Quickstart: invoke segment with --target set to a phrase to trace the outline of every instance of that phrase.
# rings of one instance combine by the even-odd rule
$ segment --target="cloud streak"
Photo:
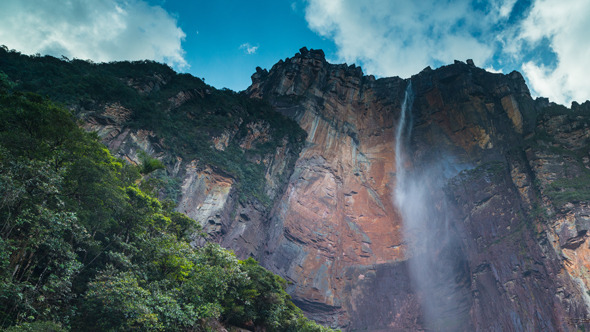
[[[141,0],[95,0],[91,1],[75,0],[60,2],[58,6],[54,1],[38,1],[6,1],[0,2],[0,20],[0,43],[28,54],[39,53],[72,58],[87,59],[100,62],[123,60],[134,60],[149,59],[168,63],[178,69],[188,67],[181,44],[186,35],[177,25],[176,20],[160,7],[152,6]]]
[[[254,54],[256,54],[257,50],[258,50],[259,46],[253,46],[248,43],[245,43],[239,46],[240,49],[244,50],[245,53],[249,55]]]

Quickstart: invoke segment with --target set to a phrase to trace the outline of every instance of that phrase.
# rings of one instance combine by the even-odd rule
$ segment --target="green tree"
[[[110,267],[98,275],[94,281],[90,282],[88,289],[84,297],[85,317],[91,324],[90,330],[103,331],[155,330],[160,328],[158,315],[153,312],[150,304],[152,296],[150,292],[140,286],[136,276],[130,272],[122,272]]]

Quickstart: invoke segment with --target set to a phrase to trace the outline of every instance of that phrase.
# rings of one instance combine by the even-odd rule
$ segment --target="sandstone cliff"
[[[178,112],[180,118],[171,123],[176,126],[194,126],[192,130],[200,134],[200,143],[184,139],[186,143],[179,148],[181,132],[161,133],[157,125],[153,131],[129,122],[135,112],[117,103],[105,103],[86,111],[77,110],[84,120],[83,127],[90,131],[95,131],[114,154],[134,164],[141,164],[141,153],[146,153],[164,162],[166,170],[149,176],[157,183],[157,189],[162,198],[173,199],[177,205],[176,209],[200,223],[205,231],[207,240],[215,240],[232,249],[241,257],[257,256],[261,249],[261,234],[265,233],[269,209],[272,203],[283,191],[301,147],[304,134],[299,128],[289,131],[289,125],[294,126],[285,118],[271,119],[263,115],[252,116],[246,106],[228,99],[224,93],[236,98],[233,92],[215,91],[209,87],[178,92],[159,106],[164,106],[165,112]],[[155,86],[165,90],[168,84],[164,78],[156,77],[155,82],[141,83],[131,80],[125,82],[140,93],[149,95]],[[215,113],[229,117],[219,123],[195,114],[204,112],[208,114]],[[195,236],[196,246],[206,239]],[[178,120],[186,123],[178,125]]]
[[[563,189],[559,181],[586,181],[588,160],[587,115],[572,119],[566,116],[544,114],[544,101],[532,99],[521,75],[516,72],[505,75],[488,73],[469,62],[459,62],[436,70],[426,69],[411,78],[415,99],[412,110],[412,133],[408,149],[407,167],[416,171],[435,167],[456,169],[438,194],[432,196],[432,205],[450,215],[448,229],[435,225],[423,230],[423,241],[438,241],[443,231],[451,231],[457,240],[429,247],[437,252],[425,255],[454,267],[449,277],[454,279],[456,301],[447,314],[454,322],[429,321],[422,310],[428,301],[436,301],[437,294],[426,294],[418,289],[408,262],[421,254],[409,251],[400,212],[393,199],[396,182],[394,139],[404,93],[409,81],[398,78],[375,79],[354,66],[327,64],[321,51],[303,49],[296,56],[277,63],[269,72],[258,68],[247,94],[270,102],[276,110],[295,119],[308,134],[307,144],[298,159],[287,189],[272,212],[266,250],[260,258],[265,265],[294,282],[291,291],[296,302],[312,317],[322,322],[351,330],[364,329],[379,331],[429,329],[472,330],[573,330],[587,315],[587,195],[557,208],[548,190],[574,192],[582,187]]]
[[[234,250],[241,257],[253,256],[291,282],[290,290],[295,302],[311,317],[327,325],[352,330],[365,329],[375,331],[434,329],[449,330],[573,330],[587,321],[590,259],[586,233],[589,225],[588,181],[588,104],[579,105],[573,114],[542,99],[533,101],[520,73],[492,74],[462,62],[434,70],[427,68],[411,78],[415,99],[411,112],[412,134],[407,145],[406,167],[419,173],[434,168],[444,169],[444,186],[432,189],[428,209],[449,215],[450,227],[443,229],[435,220],[419,229],[419,241],[427,242],[426,253],[412,252],[395,196],[397,177],[395,154],[396,129],[408,80],[364,76],[360,67],[327,64],[322,52],[303,49],[295,57],[278,62],[269,72],[258,68],[247,96],[269,102],[275,110],[295,120],[308,134],[302,152],[285,139],[265,154],[255,153],[249,157],[265,169],[265,192],[271,199],[270,206],[255,199],[241,201],[237,178],[199,158],[184,159],[153,131],[124,125],[131,113],[119,104],[106,104],[102,113],[85,117],[87,130],[96,130],[110,148],[131,162],[137,162],[140,149],[168,162],[168,176],[179,181],[178,209],[201,223],[211,238]],[[221,152],[233,143],[245,152],[272,139],[268,120],[239,120],[208,138],[213,149]],[[198,105],[211,93],[204,89],[178,92],[168,102],[172,111],[186,105]],[[432,288],[420,288],[412,260],[429,262],[434,279],[426,279]],[[148,95],[153,87],[166,87],[166,81],[157,77],[148,83],[128,82],[136,90]],[[447,307],[443,316],[453,321],[429,317],[427,303]],[[454,234],[449,241],[444,231]],[[453,296],[452,304],[443,298]]]

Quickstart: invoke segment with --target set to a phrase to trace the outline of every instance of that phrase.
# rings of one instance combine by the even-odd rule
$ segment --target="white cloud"
[[[180,69],[187,66],[181,43],[186,34],[178,27],[175,19],[159,6],[151,6],[142,0],[95,0],[89,1],[79,0],[61,1],[57,3],[53,1],[27,1],[0,1],[0,43],[27,54],[41,53],[59,57],[63,55],[70,58],[89,59],[100,62],[120,60],[134,60],[149,59],[165,62]]]
[[[499,74],[503,74],[503,70],[501,69],[497,69],[492,66],[488,67],[485,67],[484,69],[489,72]]]
[[[590,29],[590,1],[582,0],[538,0],[534,4],[528,16],[520,25],[519,33],[511,50],[515,53],[521,53],[548,39],[550,47],[557,56],[557,64],[553,69],[531,61],[523,64],[522,69],[529,81],[534,92],[538,94],[549,98],[553,101],[564,104],[576,100],[581,102],[590,99],[590,45],[588,41]]]
[[[368,73],[383,76],[397,75],[407,77],[418,72],[426,66],[451,62],[456,59],[464,60],[471,57],[480,66],[489,65],[494,51],[495,34],[492,30],[495,24],[509,16],[516,0],[492,1],[488,10],[478,10],[472,7],[471,2],[466,0],[426,0],[422,1],[406,0],[394,1],[382,0],[359,1],[355,0],[308,0],[306,11],[306,19],[311,29],[324,37],[333,39],[337,47],[338,61],[353,62],[360,62]]]
[[[245,43],[239,46],[240,49],[244,50],[245,53],[250,55],[256,53],[259,47],[260,46],[253,46],[248,43]]]
[[[525,17],[516,22],[511,19],[517,0],[495,0],[475,2],[467,0],[425,0],[421,1],[407,0],[392,1],[386,0],[307,0],[306,17],[309,27],[318,34],[335,42],[337,48],[336,61],[361,64],[367,73],[382,76],[397,76],[407,77],[418,72],[426,66],[450,63],[455,59],[464,60],[470,58],[480,67],[509,71],[519,68],[528,80],[534,94],[545,96],[558,103],[568,103],[574,100],[581,102],[590,98],[590,44],[587,39],[590,28],[590,0],[534,0]],[[556,63],[547,66],[547,53],[536,48],[547,44],[556,56]]]

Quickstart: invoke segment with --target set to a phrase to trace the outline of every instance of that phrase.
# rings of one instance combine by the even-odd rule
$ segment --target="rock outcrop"
[[[247,107],[255,107],[244,102],[247,98],[225,90],[221,94],[206,86],[177,91],[178,87],[169,87],[170,82],[174,82],[173,77],[146,73],[146,77],[125,79],[125,83],[141,96],[159,100],[154,106],[167,117],[176,112],[184,123],[172,122],[174,127],[192,126],[209,147],[193,148],[186,144],[179,148],[178,142],[170,142],[178,133],[163,135],[137,126],[133,119],[137,110],[127,108],[118,103],[95,103],[89,110],[74,104],[74,110],[83,120],[83,126],[86,130],[96,132],[114,155],[136,165],[142,163],[141,154],[145,153],[162,161],[166,166],[165,171],[151,177],[170,188],[160,188],[160,198],[172,199],[177,205],[176,210],[197,221],[203,228],[207,240],[213,240],[233,249],[239,257],[257,256],[262,251],[270,206],[275,199],[283,192],[300,149],[303,132],[290,120],[284,117],[266,118],[260,110],[248,111]],[[256,177],[262,179],[263,187],[254,189],[246,187],[258,185]],[[196,235],[194,245],[200,245],[205,239]],[[193,114],[213,115],[213,119],[203,119]],[[237,152],[244,156],[242,160],[231,160]],[[215,158],[228,158],[229,162],[222,163],[216,162]],[[207,157],[201,158],[194,151],[209,153]],[[160,93],[173,96],[162,101]],[[255,193],[262,197],[249,197],[244,193]],[[217,120],[225,113],[230,119]],[[290,125],[297,127],[295,131],[286,130]],[[281,127],[280,133],[274,128],[270,124]]]

